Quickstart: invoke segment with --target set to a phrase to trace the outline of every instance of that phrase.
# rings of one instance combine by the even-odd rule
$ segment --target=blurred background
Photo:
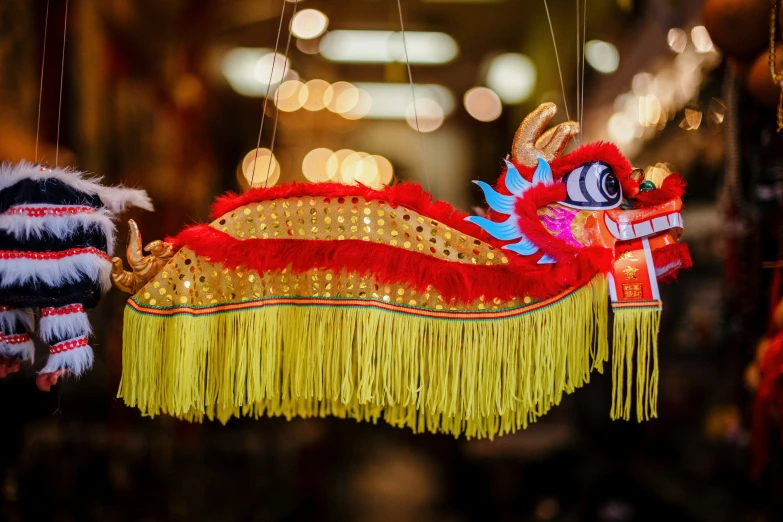
[[[775,125],[779,91],[768,70],[770,0],[658,0],[402,0],[407,49],[417,100],[412,100],[396,0],[203,0],[70,0],[64,49],[65,0],[51,0],[47,14],[47,0],[3,0],[0,4],[0,161],[34,160],[41,85],[39,161],[53,163],[57,145],[61,63],[64,56],[59,162],[149,191],[157,209],[154,214],[133,213],[147,242],[175,233],[187,224],[206,221],[214,197],[254,185],[332,179],[376,185],[402,180],[418,181],[437,197],[467,211],[483,202],[471,179],[495,180],[520,120],[544,100],[559,104],[557,120],[580,119],[584,142],[611,140],[649,176],[679,171],[689,184],[683,215],[695,267],[664,288],[659,419],[642,424],[609,421],[610,376],[599,375],[528,430],[490,442],[461,440],[339,420],[233,420],[226,426],[144,418],[115,399],[120,372],[123,296],[112,291],[94,312],[96,367],[79,381],[67,380],[48,394],[37,391],[32,368],[0,380],[0,520],[441,521],[783,521],[783,472],[773,411],[771,446],[762,475],[751,481],[750,434],[756,350],[777,298],[783,233],[781,226],[783,147]]]

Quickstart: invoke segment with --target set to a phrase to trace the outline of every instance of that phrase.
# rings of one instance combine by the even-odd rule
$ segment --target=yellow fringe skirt
[[[589,284],[552,303],[502,319],[450,319],[364,306],[272,304],[216,313],[155,314],[129,303],[124,316],[123,371],[119,397],[148,415],[166,414],[192,421],[216,418],[224,423],[233,416],[338,417],[375,422],[379,419],[418,432],[439,432],[487,439],[524,428],[561,401],[562,397],[589,382],[591,369],[600,371],[609,354],[607,339],[608,305],[606,280],[599,276]],[[633,380],[637,382],[637,412],[640,418],[654,416],[657,381],[657,353],[655,349],[659,309],[640,308],[617,311],[615,320],[613,418],[629,418]],[[635,376],[633,370],[634,350],[637,361]]]

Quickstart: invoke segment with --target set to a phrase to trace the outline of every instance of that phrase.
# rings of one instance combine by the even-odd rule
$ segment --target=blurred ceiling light
[[[329,181],[333,178],[337,172],[337,166],[334,161],[330,166],[329,160],[334,154],[330,149],[324,148],[318,148],[308,152],[303,161],[302,166],[302,170],[305,177],[310,181],[316,183]]]
[[[324,97],[326,91],[330,86],[329,82],[321,79],[314,79],[309,81],[305,84],[307,95],[307,99],[303,101],[303,108],[309,111],[317,111],[325,108]]]
[[[495,92],[505,104],[517,104],[523,102],[532,94],[536,84],[536,68],[532,60],[523,54],[513,53],[506,53],[494,57],[490,63],[486,79],[487,86]]]
[[[324,104],[328,110],[339,114],[347,111],[353,108],[358,102],[359,96],[357,88],[349,82],[340,81],[330,85],[324,92],[323,99]]]
[[[653,95],[647,95],[639,98],[639,123],[645,127],[654,126],[661,120],[662,108],[659,99]]]
[[[384,185],[388,185],[392,181],[393,177],[393,167],[390,161],[386,158],[382,156],[378,155],[371,156],[374,158],[379,172],[379,177],[380,183]]]
[[[253,71],[255,77],[258,82],[266,85],[270,84],[274,85],[280,83],[283,79],[284,71],[291,66],[290,60],[287,60],[285,55],[278,53],[268,53],[260,58],[255,65]]]
[[[500,99],[495,92],[490,89],[483,87],[474,87],[466,92],[464,96],[463,101],[466,111],[474,118],[479,121],[488,122],[496,120],[502,114],[502,104]]]
[[[638,96],[642,96],[648,94],[651,90],[654,82],[654,78],[652,74],[645,72],[642,72],[635,74],[632,80],[632,87],[633,93]]]
[[[306,54],[313,55],[318,54],[319,50],[319,39],[312,39],[308,40],[304,39],[296,39],[296,45],[297,49]]]
[[[626,114],[617,112],[609,118],[607,125],[607,129],[610,139],[615,142],[622,144],[629,142],[633,137],[635,127],[635,123]]]
[[[404,83],[356,83],[355,87],[368,93],[371,100],[371,106],[365,117],[372,119],[407,119],[407,110],[411,104],[412,97],[410,84]],[[416,99],[428,99],[436,102],[440,108],[440,113],[445,117],[449,116],[453,111],[455,107],[454,97],[450,90],[441,85],[431,84],[415,84],[414,88],[416,95]]]
[[[406,120],[409,126],[414,129],[423,132],[432,132],[438,129],[443,124],[445,117],[443,109],[437,101],[427,98],[417,98],[414,102],[410,103],[406,109]]]
[[[589,65],[599,72],[606,74],[612,73],[616,71],[619,65],[619,53],[616,47],[611,43],[599,40],[590,40],[585,45],[585,57]]]
[[[297,38],[306,40],[316,38],[322,35],[327,29],[329,21],[326,15],[316,9],[305,9],[296,13],[291,22],[291,32]]]
[[[682,53],[685,49],[687,45],[687,34],[683,29],[679,28],[671,28],[668,32],[667,38],[667,42],[671,50],[677,53]]]
[[[337,181],[349,184],[353,184],[353,178],[351,178],[346,181],[342,176],[341,166],[345,159],[355,153],[355,151],[348,149],[342,149],[333,153],[327,161],[327,168],[329,173],[333,172],[335,173],[331,176]]]
[[[697,51],[701,53],[706,53],[713,50],[713,44],[708,32],[704,26],[695,26],[691,31],[691,38]]]
[[[243,174],[247,183],[253,187],[266,186],[273,186],[279,178],[280,174],[280,166],[277,160],[268,148],[260,148],[249,151],[243,161]],[[269,178],[267,182],[267,175]]]
[[[684,118],[681,122],[679,126],[686,130],[695,130],[699,128],[701,124],[702,120],[702,112],[697,110],[686,108],[684,112],[685,113]]]
[[[260,48],[236,48],[230,50],[224,55],[221,65],[222,73],[233,89],[240,94],[247,96],[263,96],[266,94],[267,84],[259,82],[255,77],[255,67],[262,57],[272,52],[272,49]]]
[[[337,30],[328,33],[321,39],[320,52],[328,60],[337,62],[376,63],[405,62],[405,50],[401,33],[389,31]],[[455,40],[448,34],[437,32],[406,31],[405,38],[410,63],[436,65],[450,62],[458,55],[459,49]]]
[[[340,112],[340,115],[347,119],[352,120],[360,119],[366,116],[372,108],[372,98],[369,93],[362,89],[356,89],[357,99],[353,107],[344,112]],[[338,106],[341,104],[338,100]],[[346,94],[344,92],[341,97]]]
[[[340,175],[345,183],[352,183],[357,182],[370,187],[379,186],[379,173],[376,161],[373,157],[366,153],[362,152],[355,152],[344,159],[340,168]]]
[[[285,112],[293,112],[302,108],[305,102],[308,98],[308,89],[305,84],[298,80],[289,80],[284,82],[277,88],[273,99],[278,109]]]

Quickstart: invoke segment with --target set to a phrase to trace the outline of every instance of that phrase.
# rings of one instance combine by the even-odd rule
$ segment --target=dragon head
[[[467,219],[505,243],[504,248],[542,264],[570,263],[580,256],[592,254],[599,256],[611,252],[611,260],[623,254],[623,246],[641,240],[645,241],[658,280],[672,279],[680,269],[691,266],[687,246],[678,242],[682,234],[681,200],[685,185],[679,174],[670,174],[658,185],[644,178],[643,172],[634,169],[614,144],[600,142],[583,145],[567,155],[560,156],[570,139],[580,131],[576,122],[563,123],[544,132],[556,112],[555,104],[547,103],[541,105],[522,122],[515,136],[510,159],[505,160],[505,169],[495,189],[480,180],[476,182],[482,189],[491,210],[487,218],[472,216]]]

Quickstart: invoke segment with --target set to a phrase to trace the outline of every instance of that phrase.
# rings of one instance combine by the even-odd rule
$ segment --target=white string
[[[404,27],[403,16],[401,5],[401,0],[397,0],[398,11],[399,15],[401,32],[405,57],[409,82],[411,89],[415,122],[420,144],[422,163],[424,170],[428,191],[431,192],[431,185],[427,167],[426,157],[422,132],[420,130],[417,106],[410,62],[407,47],[406,35]]]
[[[40,131],[40,124],[42,100],[42,93],[44,77],[45,62],[46,44],[48,28],[49,0],[47,0],[45,19],[45,24],[43,42],[41,73],[39,91],[37,122],[36,133],[35,152],[34,161],[38,163],[38,151]]]
[[[60,131],[62,100],[63,87],[64,71],[64,67],[66,48],[67,21],[68,13],[68,0],[65,1],[65,11],[63,35],[63,45],[61,65],[60,89],[59,96],[58,116],[57,125],[56,144],[55,167],[59,166],[58,165],[59,149]]]
[[[282,8],[273,56],[272,57],[272,63],[268,86],[264,99],[261,122],[258,134],[257,142],[250,183],[250,188],[253,187],[256,165],[258,157],[258,151],[260,147],[262,132],[265,118],[268,99],[273,77],[279,42],[286,6],[286,0],[282,0]]]
[[[564,107],[566,112],[566,116],[569,121],[570,117],[566,97],[562,72],[559,59],[556,42],[551,20],[550,13],[548,7],[547,0],[543,0],[549,25],[550,31],[552,38],[558,71],[560,79],[562,94],[563,92]]]
[[[581,64],[581,71],[580,106],[581,110],[579,124],[580,122],[579,142],[581,146],[584,134],[583,118],[584,120],[584,89],[585,67],[585,56],[586,36],[587,0],[584,0],[582,18],[583,18],[582,39]]]
[[[273,129],[270,148],[270,153],[267,172],[264,186],[266,189],[269,179],[274,159],[274,149],[278,124],[280,113],[279,106],[280,86],[284,81],[287,70],[288,58],[292,34],[292,29],[290,26],[285,51],[284,65],[280,83],[275,93],[275,106],[277,107]],[[296,14],[298,5],[298,0],[294,2],[294,7],[292,13],[292,21]]]
[[[582,110],[580,102],[580,84],[579,80],[580,76],[580,54],[583,50],[580,45],[580,0],[575,0],[576,14],[576,88],[576,117],[578,122]],[[577,135],[577,140],[580,140]]]

